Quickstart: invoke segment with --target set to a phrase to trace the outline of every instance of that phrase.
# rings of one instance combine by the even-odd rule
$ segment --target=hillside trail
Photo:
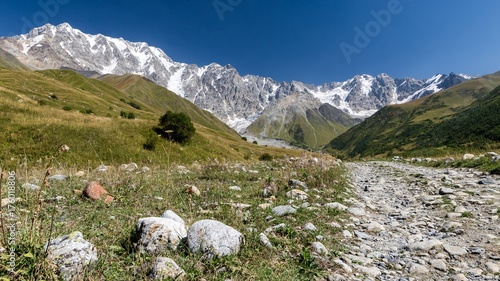
[[[349,170],[354,198],[348,200],[350,218],[346,220],[347,227],[343,231],[343,241],[348,247],[349,253],[334,261],[343,269],[332,280],[500,280],[500,210],[500,178],[470,169],[439,169],[415,166],[399,162],[359,162],[345,164]]]

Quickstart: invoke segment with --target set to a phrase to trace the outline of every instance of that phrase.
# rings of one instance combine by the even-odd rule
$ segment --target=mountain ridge
[[[449,75],[439,74],[429,79],[420,80],[412,78],[395,79],[386,74],[380,74],[376,76],[366,75],[359,75],[342,82],[335,82],[313,85],[297,81],[287,82],[277,82],[271,78],[254,75],[241,76],[235,68],[230,65],[222,66],[216,63],[204,66],[175,62],[162,50],[144,43],[131,42],[124,39],[108,37],[100,34],[89,35],[64,23],[57,26],[48,24],[34,29],[27,34],[0,38],[0,47],[5,49],[26,65],[41,69],[66,67],[81,71],[115,74],[139,74],[189,100],[198,106],[212,113],[227,124],[241,133],[260,117],[267,107],[276,105],[282,99],[296,92],[306,93],[353,116],[367,117],[388,104],[402,103],[408,99],[421,97],[464,81],[469,77],[452,73]]]

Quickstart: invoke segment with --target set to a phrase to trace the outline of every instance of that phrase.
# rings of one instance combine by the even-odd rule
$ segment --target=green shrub
[[[156,149],[156,145],[158,141],[159,137],[158,136],[155,132],[151,131],[150,131],[148,135],[146,137],[146,141],[143,145],[143,148],[146,150],[153,151]]]
[[[167,111],[165,115],[160,118],[158,127],[153,128],[157,133],[166,139],[182,144],[189,142],[195,133],[195,129],[193,124],[189,116],[181,112],[179,113],[175,113],[171,111]]]
[[[139,106],[137,103],[136,103],[132,101],[127,103],[134,108],[139,109],[137,110],[141,110],[140,104]]]
[[[260,154],[259,160],[262,161],[269,161],[273,160],[273,155],[272,157],[269,153],[265,153],[261,155]]]
[[[135,119],[136,117],[134,113],[133,112],[129,112],[127,115],[127,119]]]
[[[92,109],[83,109],[79,111],[81,112],[79,113],[86,114],[92,114],[94,113]]]
[[[72,109],[73,108],[69,106],[65,106],[64,105],[63,110],[67,111],[71,111]]]
[[[255,140],[254,139],[253,144],[257,144],[256,145],[259,143]]]

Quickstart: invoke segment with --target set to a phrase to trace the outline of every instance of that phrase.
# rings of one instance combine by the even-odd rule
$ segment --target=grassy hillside
[[[354,157],[401,155],[409,155],[432,156],[461,151],[468,151],[472,149],[485,150],[499,147],[498,142],[495,138],[496,115],[494,114],[496,97],[498,90],[494,90],[500,83],[500,72],[466,82],[444,91],[405,104],[388,106],[384,108],[366,120],[330,142],[326,149],[332,152]]]
[[[60,162],[66,165],[93,168],[101,164],[118,164],[131,162],[144,163],[165,163],[169,154],[169,160],[184,163],[190,163],[211,158],[242,160],[246,158],[258,158],[264,151],[276,155],[291,154],[300,154],[296,152],[260,147],[241,140],[240,136],[221,122],[212,118],[210,114],[197,109],[185,110],[194,119],[197,131],[191,143],[183,147],[158,138],[150,129],[156,125],[163,110],[138,94],[134,96],[119,90],[110,85],[95,79],[88,79],[74,72],[65,70],[33,71],[23,71],[0,69],[0,129],[3,136],[0,140],[0,159],[5,165],[18,166],[25,162],[33,163],[49,157],[59,144],[67,144],[71,149]],[[143,144],[150,139],[157,141],[156,151],[143,150]],[[137,119],[127,119],[119,117],[121,112],[133,113]],[[187,102],[178,101],[184,108],[188,108]],[[207,120],[199,120],[206,116]]]
[[[147,104],[152,111],[162,115],[167,110],[175,112],[183,112],[189,115],[193,121],[208,128],[229,133],[237,133],[231,128],[210,113],[196,106],[188,100],[182,98],[165,88],[158,85],[144,77],[136,75],[125,75],[121,76],[111,75],[106,75],[98,79],[126,93],[130,98],[139,100]]]
[[[265,110],[262,115],[247,128],[249,132],[255,135],[261,135],[270,138],[281,139],[289,142],[294,145],[310,148],[321,148],[331,140],[346,131],[348,127],[354,125],[355,121],[345,113],[329,105],[323,105],[317,100],[311,100],[308,96],[297,93],[285,98],[277,105]]]
[[[29,68],[23,64],[15,57],[11,54],[1,48],[0,49],[0,68],[4,68],[18,70],[28,70]]]

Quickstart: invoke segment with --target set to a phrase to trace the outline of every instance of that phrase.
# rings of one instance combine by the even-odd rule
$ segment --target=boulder
[[[189,229],[187,236],[187,241],[189,249],[192,253],[200,253],[209,258],[225,256],[238,253],[243,245],[245,240],[244,236],[237,230],[218,221],[212,220],[202,220],[194,223]]]
[[[179,216],[174,212],[171,210],[167,210],[162,214],[162,218],[168,218],[178,222],[184,225],[185,225],[185,221]]]
[[[47,259],[54,267],[57,271],[57,273],[62,280],[83,280],[87,267],[91,266],[98,260],[96,247],[84,239],[81,232],[76,231],[68,235],[61,236],[48,242],[47,255]],[[46,248],[47,244],[43,247]]]
[[[182,239],[184,239],[187,235],[185,224],[170,218],[148,217],[139,219],[136,225],[136,229],[137,249],[141,252],[152,254],[157,254],[167,249],[176,250]]]

